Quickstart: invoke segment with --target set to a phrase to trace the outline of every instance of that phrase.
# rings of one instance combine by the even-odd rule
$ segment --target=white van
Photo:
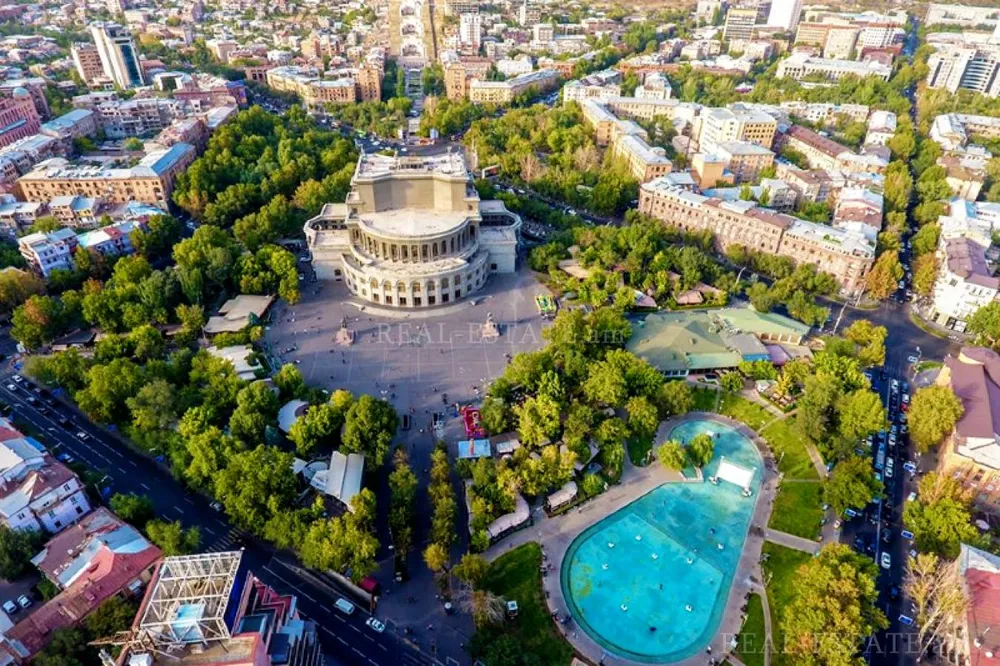
[[[351,615],[355,610],[355,605],[343,598],[338,598],[334,605],[340,611],[347,615]]]

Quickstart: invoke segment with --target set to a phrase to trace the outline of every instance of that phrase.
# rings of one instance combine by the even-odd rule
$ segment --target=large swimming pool
[[[762,461],[753,443],[733,428],[711,421],[699,420],[679,424],[668,436],[686,443],[698,433],[711,433],[715,440],[715,455],[705,471],[705,482],[666,483],[583,531],[569,547],[561,567],[561,588],[575,620],[587,634],[609,652],[642,663],[671,663],[691,656],[704,649],[718,630],[760,487]],[[743,496],[742,489],[725,481],[716,486],[706,480],[716,474],[722,459],[755,471],[750,499]]]

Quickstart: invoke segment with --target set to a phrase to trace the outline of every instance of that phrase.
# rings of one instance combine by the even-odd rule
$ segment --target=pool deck
[[[683,477],[657,463],[644,467],[634,467],[626,454],[621,482],[592,500],[565,514],[550,518],[539,508],[533,513],[534,525],[513,534],[488,549],[484,555],[491,561],[508,550],[528,542],[540,542],[552,570],[541,579],[550,610],[558,612],[561,617],[568,613],[568,605],[563,595],[558,573],[569,546],[581,532],[599,520],[613,513],[666,482],[685,482]],[[729,425],[754,442],[764,462],[762,482],[742,554],[735,572],[723,617],[716,635],[710,643],[711,655],[720,663],[728,651],[730,642],[740,631],[743,621],[743,607],[749,594],[761,580],[759,563],[764,537],[777,489],[778,481],[774,460],[768,448],[756,433],[737,421],[713,413],[693,412],[661,423],[658,436],[668,432],[681,423],[692,420],[707,420]],[[610,653],[572,623],[568,625],[556,624],[578,654],[591,663],[609,666],[639,666],[649,662],[638,662]],[[705,666],[709,658],[707,652],[701,652],[691,657],[672,663],[682,666]]]

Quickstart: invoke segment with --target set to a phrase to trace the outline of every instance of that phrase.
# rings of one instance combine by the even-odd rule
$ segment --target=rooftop
[[[981,440],[988,440],[991,445],[1000,431],[1000,355],[989,349],[978,347],[963,347],[957,357],[949,356],[944,359],[944,366],[947,371],[940,376],[946,377],[951,387],[964,406],[964,413],[955,426],[956,432],[961,438]]]
[[[354,178],[378,177],[383,175],[417,173],[438,174],[468,178],[469,173],[461,153],[448,153],[432,156],[391,156],[374,153],[362,153],[359,159]]]
[[[431,236],[451,231],[462,225],[470,216],[468,212],[406,207],[375,212],[360,212],[358,217],[362,225],[373,232],[389,236],[406,238]]]

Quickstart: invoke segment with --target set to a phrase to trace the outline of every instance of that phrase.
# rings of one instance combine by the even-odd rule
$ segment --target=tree
[[[890,251],[885,251],[877,258],[871,270],[866,277],[866,293],[871,297],[877,300],[884,300],[897,290],[898,284],[904,274],[904,270],[898,259],[898,253]]]
[[[873,499],[881,496],[883,491],[883,483],[875,478],[870,461],[853,455],[841,461],[836,465],[823,487],[825,501],[832,506],[837,515],[842,514],[846,508],[861,509],[868,505]]]
[[[980,344],[996,348],[1000,345],[1000,302],[992,301],[986,305],[981,307],[968,319],[966,331],[975,334]]]
[[[743,378],[737,371],[732,371],[722,374],[719,378],[719,383],[722,388],[727,391],[733,393],[739,392],[743,387]]]
[[[76,394],[76,399],[79,406],[91,419],[104,423],[118,422],[126,417],[126,400],[138,392],[143,380],[141,370],[129,359],[118,358],[105,365],[95,365],[87,372],[87,387]]]
[[[63,316],[63,310],[59,301],[53,297],[35,294],[31,296],[21,305],[14,310],[10,332],[12,337],[29,349],[35,349],[53,340],[62,330],[64,321]]]
[[[676,471],[682,471],[687,467],[688,463],[687,453],[683,445],[679,442],[675,440],[670,440],[660,445],[656,451],[656,456],[666,468]]]
[[[926,452],[940,443],[954,428],[958,420],[964,413],[964,405],[949,386],[939,385],[932,385],[916,391],[911,402],[908,419],[910,436],[919,452]]]
[[[687,451],[688,457],[692,465],[699,468],[704,468],[712,460],[714,453],[714,441],[712,437],[705,433],[701,433],[692,438],[687,447]]]
[[[694,400],[693,389],[685,380],[665,382],[656,395],[656,404],[660,411],[660,417],[664,419],[689,412],[694,407]]]
[[[628,416],[628,424],[632,437],[645,441],[651,440],[655,434],[659,425],[659,418],[658,411],[649,400],[641,396],[637,396],[629,399],[625,406]]]
[[[389,522],[394,544],[398,554],[405,555],[412,546],[413,538],[413,526],[415,499],[418,483],[417,478],[409,464],[405,451],[401,448],[395,452],[393,459],[394,468],[389,476],[390,498]]]
[[[914,533],[914,540],[919,551],[935,553],[950,560],[958,556],[961,543],[974,541],[979,534],[971,522],[970,498],[954,479],[931,472],[924,476],[918,483],[918,500],[906,504],[903,517],[906,528]]]
[[[482,583],[485,579],[489,569],[489,563],[480,555],[470,553],[466,553],[462,557],[458,564],[453,567],[452,573],[461,581],[475,589],[479,589]]]
[[[293,455],[272,447],[259,446],[253,450],[240,452],[231,456],[227,466],[215,476],[215,495],[235,523],[243,529],[260,530],[271,517],[290,508],[295,497],[297,485],[292,468]]]
[[[424,560],[430,570],[438,574],[442,574],[449,564],[450,558],[447,549],[439,543],[431,543],[426,548],[423,554]]]
[[[865,366],[880,366],[884,364],[885,358],[885,340],[889,331],[883,326],[875,326],[869,320],[862,319],[854,322],[844,331],[844,337],[858,346],[858,360]]]
[[[844,396],[838,400],[837,405],[838,428],[841,435],[852,441],[859,441],[883,429],[885,425],[885,411],[879,394],[867,389],[860,389]]]
[[[297,454],[304,456],[310,456],[318,447],[331,448],[344,423],[346,414],[328,402],[326,403],[309,407],[305,414],[298,418],[292,426],[289,432],[289,438],[295,443]]]
[[[933,253],[929,253],[918,256],[913,262],[913,275],[912,282],[913,290],[918,294],[922,296],[926,296],[930,295],[936,282],[939,268],[939,261]]]
[[[87,644],[88,638],[85,632],[80,628],[71,626],[58,629],[53,631],[51,640],[44,650],[33,658],[31,663],[40,666],[93,666],[95,662],[91,650]]]
[[[551,441],[558,433],[560,424],[559,419],[560,409],[558,403],[546,394],[529,397],[513,409],[518,419],[518,432],[522,442],[529,446],[538,446],[547,441]]]
[[[969,603],[962,580],[954,563],[947,560],[943,561],[934,553],[921,553],[909,560],[903,587],[907,599],[913,604],[915,620],[918,627],[919,659],[936,640],[962,622],[966,615]]]
[[[176,309],[176,315],[183,328],[183,332],[189,339],[194,340],[201,332],[207,321],[203,306],[195,304],[193,305],[179,304]]]
[[[117,493],[111,497],[109,504],[112,511],[122,519],[142,530],[155,514],[152,502],[147,495],[125,494]]]
[[[160,520],[152,520],[146,526],[146,533],[150,540],[162,550],[165,556],[174,556],[191,554],[197,551],[200,545],[201,539],[199,528],[194,526],[184,530],[181,520],[170,522]]]
[[[509,427],[507,407],[501,399],[489,396],[484,399],[480,414],[481,422],[485,430],[491,434],[500,434],[508,431]]]
[[[304,378],[299,370],[294,364],[289,363],[282,366],[272,378],[273,382],[278,387],[281,401],[286,401],[294,399],[300,399],[304,396],[307,389]]]
[[[46,539],[41,533],[33,530],[12,529],[0,524],[0,578],[11,582],[28,569],[32,559]]]
[[[129,137],[123,142],[122,146],[123,150],[131,152],[141,151],[145,148],[142,140],[135,137]]]
[[[42,279],[30,272],[19,270],[3,270],[0,274],[0,312],[8,313],[34,295],[39,295],[43,293],[46,285]]]
[[[342,447],[345,452],[363,453],[366,457],[366,467],[373,469],[380,467],[389,451],[392,440],[396,433],[398,418],[395,410],[389,403],[366,394],[353,403],[347,413],[342,438]]]
[[[371,519],[374,506],[374,497],[369,489],[364,489],[351,501],[355,510],[339,517],[314,520],[303,538],[300,555],[307,566],[321,570],[330,569],[342,572],[349,570],[352,581],[359,582],[378,568],[375,559],[379,544],[372,531]]]
[[[876,587],[877,567],[871,559],[855,553],[844,544],[834,543],[824,547],[817,556],[799,567],[791,583],[792,591],[791,599],[785,607],[781,621],[785,640],[784,650],[798,666],[847,666],[859,663],[856,657],[862,638],[889,626],[886,618],[876,605],[878,594]]]

